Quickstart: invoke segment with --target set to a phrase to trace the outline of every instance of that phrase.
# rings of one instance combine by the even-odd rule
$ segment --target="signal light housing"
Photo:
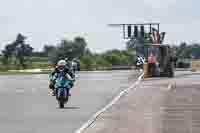
[[[132,29],[131,25],[128,25],[127,29],[128,27],[128,37],[130,38],[132,35]]]

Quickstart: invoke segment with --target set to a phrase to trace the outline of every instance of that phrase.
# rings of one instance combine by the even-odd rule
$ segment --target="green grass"
[[[32,57],[30,58],[32,62],[48,62],[48,57]]]
[[[30,63],[26,63],[28,64],[27,69],[37,69],[35,68],[43,69],[47,69],[52,67],[50,63],[48,61],[48,57],[32,57],[30,58],[31,62]],[[1,59],[2,61],[2,57],[0,55],[0,72],[4,72],[4,73],[8,70],[14,70],[19,69],[16,65],[12,64],[7,67],[6,67],[3,65]]]

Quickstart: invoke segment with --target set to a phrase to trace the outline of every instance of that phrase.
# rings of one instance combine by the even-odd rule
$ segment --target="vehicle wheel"
[[[172,70],[169,74],[169,77],[172,78],[174,77],[174,72]]]
[[[168,77],[173,78],[175,74],[174,75],[174,70],[173,63],[169,69],[169,72]]]

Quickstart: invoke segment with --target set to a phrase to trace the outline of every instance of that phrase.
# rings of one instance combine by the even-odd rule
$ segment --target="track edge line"
[[[122,90],[115,98],[112,99],[114,100],[110,100],[112,101],[108,103],[105,107],[98,111],[85,123],[77,130],[76,129],[75,133],[82,133],[94,123],[99,116],[113,105],[124,95],[126,94],[124,93],[128,93],[131,89],[135,88],[136,91],[136,86],[140,83],[144,75],[144,71],[138,78],[131,86],[126,89]]]

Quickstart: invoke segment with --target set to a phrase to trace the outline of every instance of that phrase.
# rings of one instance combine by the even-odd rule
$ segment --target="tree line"
[[[106,51],[102,53],[95,53],[91,51],[88,47],[86,40],[82,37],[76,37],[72,40],[63,39],[58,43],[53,45],[49,44],[44,45],[43,50],[40,52],[34,51],[34,49],[31,45],[26,43],[26,36],[19,33],[14,41],[6,45],[2,51],[2,54],[0,58],[2,66],[7,70],[12,68],[11,66],[21,69],[29,68],[32,63],[34,57],[38,57],[37,60],[41,60],[41,62],[48,62],[51,66],[55,65],[58,60],[61,59],[67,58],[71,60],[75,58],[79,60],[81,65],[81,68],[85,70],[104,69],[114,66],[131,66],[135,64],[135,60],[136,56],[134,50],[135,52],[135,46],[145,42],[145,40],[134,39],[127,42],[125,50],[121,50],[115,49]],[[182,59],[188,58],[199,59],[200,57],[200,44],[196,43],[192,44],[188,44],[184,42],[179,45],[171,45],[176,52],[177,58]],[[45,58],[45,61],[39,58]]]
[[[109,50],[100,54],[92,52],[88,47],[86,40],[82,37],[76,37],[72,40],[62,39],[59,43],[55,44],[45,44],[42,51],[41,52],[35,51],[34,50],[34,49],[31,45],[26,43],[26,36],[21,34],[18,34],[15,40],[12,42],[6,45],[5,46],[2,52],[1,58],[1,63],[4,67],[6,70],[15,68],[20,69],[24,69],[29,68],[32,63],[33,60],[40,60],[41,62],[45,62],[45,61],[49,63],[49,65],[54,66],[57,62],[58,60],[67,58],[71,60],[75,58],[79,61],[82,69],[87,70],[100,69],[104,69],[112,66],[123,65],[132,65],[133,63],[133,56],[131,51],[125,50],[119,50],[115,49],[113,50]],[[47,58],[47,60],[42,60],[42,58]]]

